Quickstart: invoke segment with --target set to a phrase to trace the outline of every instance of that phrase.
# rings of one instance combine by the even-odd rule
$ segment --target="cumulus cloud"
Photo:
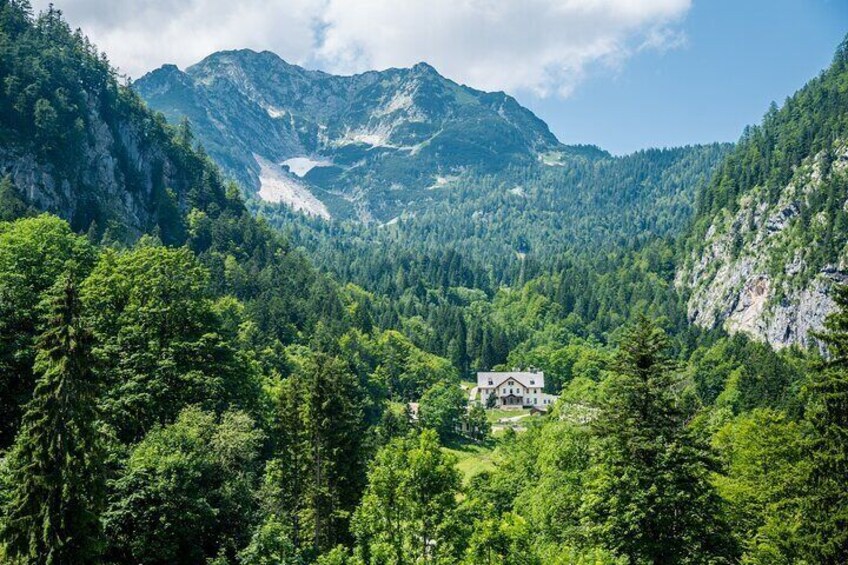
[[[33,7],[37,10],[46,8],[51,2],[64,13],[71,26],[81,28],[122,72],[135,78],[165,63],[174,63],[183,68],[216,51],[227,49],[250,48],[258,50],[268,49],[276,52],[291,62],[301,64],[309,63],[316,49],[321,14],[325,6],[325,0],[34,0]]]
[[[449,77],[480,88],[512,91],[529,89],[540,95],[569,94],[592,63],[613,65],[621,62],[642,45],[660,48],[680,35],[672,28],[690,8],[690,0],[520,0],[507,2],[500,0],[428,0],[424,1],[368,0],[357,2],[331,0],[323,17],[327,28],[318,54],[337,70],[347,71],[408,65],[424,59]]]
[[[243,47],[272,50],[291,62],[343,73],[406,66],[425,60],[451,79],[485,90],[530,91],[542,96],[556,94],[567,97],[594,65],[618,66],[637,51],[677,48],[686,42],[679,25],[691,7],[691,0],[220,0],[138,0],[131,2],[108,0],[59,0],[58,4],[73,26],[81,26],[123,71],[134,77],[167,61],[186,66],[217,50]],[[43,7],[47,1],[38,0],[35,7]]]

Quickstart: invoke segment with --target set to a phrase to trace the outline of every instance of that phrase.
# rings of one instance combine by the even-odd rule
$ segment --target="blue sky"
[[[772,100],[780,103],[829,64],[835,49],[848,31],[848,0],[696,0],[680,26],[686,35],[684,47],[662,51],[644,51],[630,58],[618,69],[590,68],[582,82],[568,98],[549,97],[544,99],[528,94],[519,94],[518,99],[546,121],[557,136],[565,143],[593,143],[617,154],[648,147],[674,146],[701,142],[737,140],[745,125],[758,123]]]

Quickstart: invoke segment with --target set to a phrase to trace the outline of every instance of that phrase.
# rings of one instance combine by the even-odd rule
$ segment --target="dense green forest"
[[[737,213],[744,199],[755,193],[759,204],[763,209],[798,208],[800,213],[787,238],[774,252],[772,275],[778,278],[781,274],[777,267],[796,251],[803,254],[804,268],[795,285],[808,280],[828,264],[838,261],[848,242],[848,213],[844,205],[847,180],[844,168],[846,157],[845,139],[848,134],[848,107],[846,103],[846,81],[848,77],[848,44],[842,44],[837,51],[831,66],[789,98],[782,107],[772,104],[760,125],[747,128],[736,146],[722,163],[708,185],[703,185],[698,193],[694,226],[686,242],[687,247],[697,251],[705,244],[705,235],[716,218]],[[787,187],[809,185],[802,197],[786,198]],[[735,242],[735,253],[741,248],[745,238],[740,234]]]
[[[379,564],[438,563],[494,564],[845,563],[848,549],[848,290],[837,291],[838,307],[819,336],[829,355],[789,348],[778,352],[746,338],[691,328],[672,280],[692,206],[666,183],[707,183],[707,166],[654,169],[644,153],[630,157],[628,180],[604,182],[602,169],[511,171],[505,185],[519,184],[550,204],[497,216],[506,195],[490,189],[499,180],[470,176],[466,189],[492,201],[487,226],[462,225],[454,235],[441,229],[437,213],[383,228],[313,222],[267,209],[259,220],[192,139],[190,126],[168,127],[119,82],[104,58],[54,10],[33,18],[25,1],[0,0],[0,102],[20,101],[13,114],[3,112],[2,139],[30,145],[43,163],[70,161],[82,140],[53,138],[43,127],[43,108],[85,98],[92,88],[114,93],[101,111],[130,107],[173,161],[184,185],[156,203],[156,222],[137,238],[112,215],[107,223],[43,213],[7,176],[0,187],[0,563]],[[481,407],[467,411],[462,382],[473,370],[539,366],[560,400],[548,414],[528,420],[525,430],[493,432]],[[556,202],[567,200],[554,176],[585,174],[584,197],[599,199],[584,225],[557,226]],[[726,146],[660,152],[660,158],[718,161]],[[469,472],[458,457],[484,451],[492,464]],[[405,406],[418,400],[420,418],[412,419]],[[522,221],[539,227],[520,240]],[[647,193],[629,193],[635,177]],[[834,63],[844,81],[844,55]],[[67,120],[90,119],[67,109]],[[460,423],[477,432],[462,436]]]

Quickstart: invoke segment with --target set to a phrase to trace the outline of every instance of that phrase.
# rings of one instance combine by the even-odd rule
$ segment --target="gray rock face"
[[[28,203],[37,209],[51,212],[70,221],[76,229],[85,230],[95,221],[101,229],[110,224],[120,228],[119,236],[132,239],[154,227],[157,220],[157,190],[172,189],[179,199],[178,205],[184,205],[185,183],[179,178],[177,167],[157,139],[146,129],[144,124],[127,117],[106,121],[98,109],[100,105],[98,100],[89,98],[85,140],[80,156],[69,168],[37,158],[25,142],[0,147],[0,176],[10,175],[14,185]]]
[[[340,213],[387,220],[401,213],[409,202],[433,197],[427,189],[469,167],[486,172],[552,158],[565,151],[545,123],[506,94],[481,92],[452,82],[424,62],[407,69],[393,69],[350,76],[336,76],[291,65],[271,53],[243,50],[215,53],[183,72],[169,64],[139,79],[133,86],[152,108],[163,112],[172,124],[187,116],[208,153],[251,194],[264,193],[260,176],[285,177],[309,187],[313,195]],[[282,164],[295,160],[315,163],[300,176]],[[263,171],[262,161],[281,165],[280,171]]]
[[[799,232],[805,229],[802,214],[811,215],[814,227],[833,220],[816,207],[826,183],[835,175],[842,177],[848,172],[848,146],[842,144],[837,152],[838,158],[827,175],[823,175],[821,156],[809,158],[796,170],[792,180],[780,193],[778,201],[773,205],[768,205],[762,188],[758,187],[743,197],[735,215],[724,213],[714,219],[707,232],[703,247],[695,250],[675,275],[678,288],[689,293],[688,314],[691,321],[703,327],[711,328],[721,326],[731,332],[743,332],[779,348],[795,344],[806,346],[816,345],[811,332],[821,329],[825,318],[834,308],[832,289],[834,285],[848,282],[845,249],[836,257],[831,257],[832,262],[819,267],[811,266],[815,249],[799,246]]]

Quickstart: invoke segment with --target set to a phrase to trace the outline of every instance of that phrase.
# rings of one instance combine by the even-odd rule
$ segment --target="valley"
[[[706,143],[614,155],[595,145],[562,144],[545,122],[509,94],[479,90],[447,78],[429,63],[345,75],[307,69],[262,49],[219,50],[182,70],[171,63],[126,82],[93,43],[53,8],[35,14],[26,0],[0,2],[0,562],[251,565],[490,564],[552,565],[841,563],[848,560],[848,426],[845,409],[848,398],[848,38],[836,50],[830,65],[731,143]]]

